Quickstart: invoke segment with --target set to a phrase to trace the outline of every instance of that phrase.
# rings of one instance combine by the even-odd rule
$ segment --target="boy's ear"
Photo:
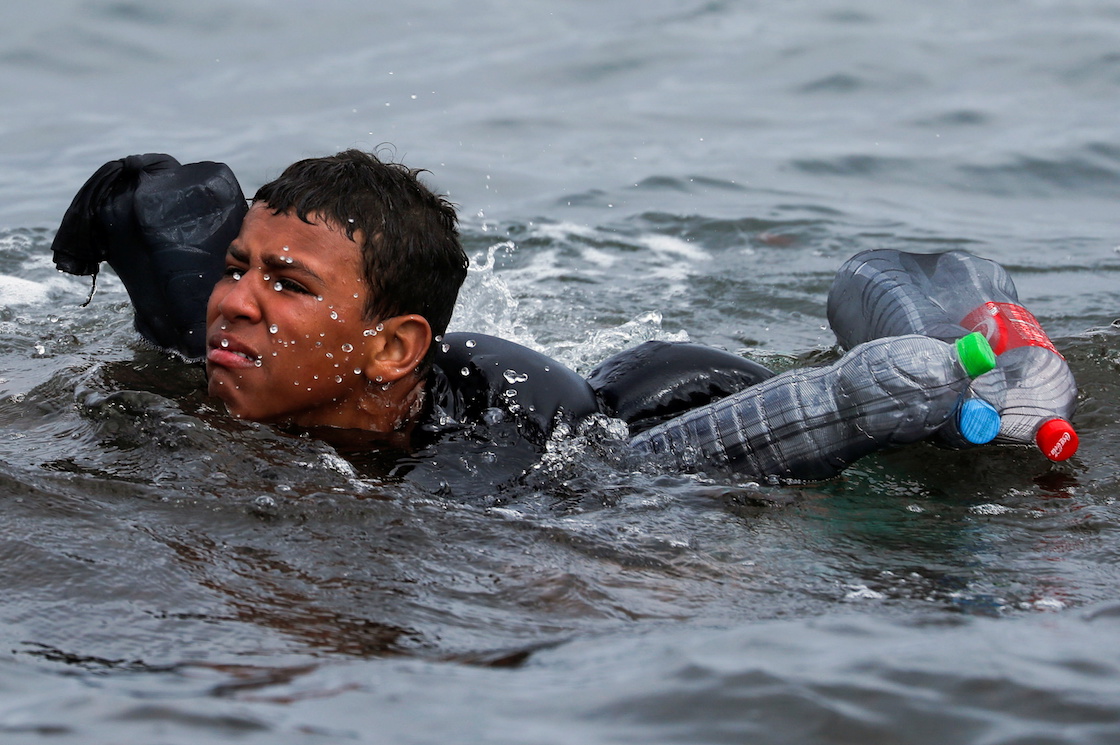
[[[366,377],[372,381],[394,382],[413,372],[427,354],[432,340],[431,328],[426,319],[416,314],[410,314],[390,318],[380,322],[381,330],[377,332],[376,341],[371,348],[365,371]]]

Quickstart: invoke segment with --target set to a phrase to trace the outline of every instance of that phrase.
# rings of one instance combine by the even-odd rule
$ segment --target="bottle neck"
[[[987,339],[981,334],[977,332],[973,332],[957,340],[954,346],[957,359],[963,369],[970,378],[974,378],[996,368],[996,356]]]
[[[1033,314],[1022,306],[1014,303],[998,302],[989,301],[968,313],[960,323],[967,330],[981,332],[988,340],[997,355],[1014,348],[1025,346],[1036,346],[1041,347],[1061,356]]]

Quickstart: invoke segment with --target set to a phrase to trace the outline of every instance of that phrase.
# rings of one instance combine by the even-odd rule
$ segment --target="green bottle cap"
[[[970,378],[974,378],[993,369],[996,365],[996,356],[986,338],[980,332],[974,332],[957,340],[956,345],[958,356],[962,366]]]

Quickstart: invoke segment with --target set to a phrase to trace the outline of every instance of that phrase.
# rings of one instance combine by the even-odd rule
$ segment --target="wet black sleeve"
[[[51,249],[57,268],[71,274],[96,276],[102,261],[107,261],[124,283],[134,306],[136,329],[153,344],[192,359],[201,357],[205,350],[205,311],[209,294],[223,271],[225,251],[237,234],[248,207],[236,178],[224,163],[204,162],[182,165],[166,154],[135,155],[104,164],[80,189],[63,218]]]
[[[449,391],[441,404],[451,416],[461,420],[482,420],[491,409],[502,412],[527,425],[523,430],[526,436],[540,444],[548,437],[557,421],[574,422],[599,412],[598,400],[586,380],[569,368],[540,353],[510,341],[481,333],[447,333],[438,346],[434,363],[444,373]]]
[[[633,435],[685,411],[705,405],[771,377],[774,373],[762,365],[722,350],[697,344],[650,341],[606,359],[588,376],[588,382],[601,400],[604,412],[628,423]]]

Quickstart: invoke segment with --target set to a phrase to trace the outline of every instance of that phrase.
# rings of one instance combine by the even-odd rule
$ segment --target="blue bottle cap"
[[[987,443],[994,439],[999,432],[1000,426],[1000,416],[997,410],[990,404],[980,399],[970,398],[962,403],[957,415],[957,423],[959,432],[968,442],[978,445]]]

